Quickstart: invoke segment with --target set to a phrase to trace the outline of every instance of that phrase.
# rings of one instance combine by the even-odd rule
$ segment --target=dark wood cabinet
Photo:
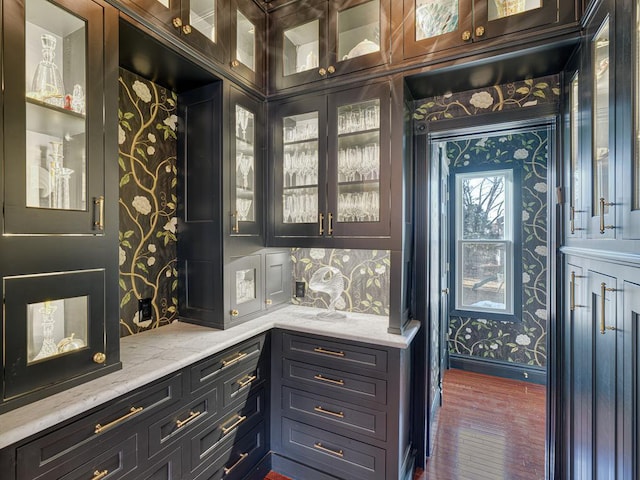
[[[85,0],[79,2],[36,0],[30,2],[8,1],[3,3],[2,68],[13,73],[4,81],[0,191],[3,201],[3,234],[0,238],[0,274],[3,286],[2,339],[3,376],[0,412],[13,408],[120,368],[118,343],[117,168],[109,159],[117,158],[117,36],[117,11],[104,3]]]
[[[271,206],[269,243],[273,245],[305,246],[310,245],[345,246],[352,244],[365,248],[364,238],[381,245],[389,238],[392,211],[390,145],[390,83],[382,82],[351,89],[275,104],[271,116],[272,153],[271,166],[273,200]]]
[[[272,12],[269,17],[270,29],[269,48],[270,88],[274,90],[282,89],[386,64],[390,58],[390,0],[350,0],[346,1],[330,0],[305,0]]]

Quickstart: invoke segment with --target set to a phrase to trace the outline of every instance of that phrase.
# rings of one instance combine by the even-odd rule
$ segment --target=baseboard
[[[546,370],[543,368],[492,360],[481,359],[453,354],[450,354],[450,368],[455,368],[467,371],[533,383],[537,384],[546,385]]]
[[[271,452],[271,469],[276,472],[281,474],[294,480],[337,480],[336,478],[325,473],[297,462],[281,455]]]

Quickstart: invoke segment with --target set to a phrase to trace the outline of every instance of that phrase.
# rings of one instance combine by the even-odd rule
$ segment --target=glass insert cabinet
[[[388,235],[390,226],[389,105],[390,88],[386,82],[366,86],[357,90],[348,90],[278,105],[272,129],[275,159],[273,229],[274,237],[360,237]]]
[[[115,107],[107,106],[105,98],[115,101],[114,89],[105,88],[106,78],[105,65],[117,62],[117,52],[111,53],[105,45],[105,30],[117,24],[117,11],[89,0],[51,2],[44,0],[10,1],[3,4],[4,26],[2,43],[13,47],[4,49],[2,61],[4,71],[12,73],[5,78],[2,134],[5,140],[2,160],[3,234],[0,238],[0,269],[4,301],[1,354],[4,361],[1,411],[118,368],[117,288],[108,287],[110,281],[117,285],[117,216],[105,203],[105,196],[117,197],[117,182],[106,183],[104,152],[114,153],[116,142],[116,127],[104,125],[104,114],[116,115]],[[117,85],[114,75],[108,79]]]

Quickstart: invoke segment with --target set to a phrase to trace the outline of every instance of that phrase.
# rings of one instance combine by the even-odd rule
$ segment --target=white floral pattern
[[[142,215],[148,215],[151,211],[151,204],[148,198],[144,196],[135,196],[132,202],[132,206]]]
[[[136,80],[133,85],[132,88],[134,91],[143,102],[148,103],[151,101],[151,93],[149,87],[144,83],[138,80]]]
[[[477,92],[473,94],[469,102],[474,106],[481,109],[486,109],[490,107],[494,103],[494,99],[490,93],[486,91],[480,91],[482,92]]]

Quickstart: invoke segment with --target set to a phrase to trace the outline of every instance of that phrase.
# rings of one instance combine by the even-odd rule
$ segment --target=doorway
[[[437,462],[439,436],[448,418],[458,422],[458,436],[485,437],[468,456],[491,459],[490,471],[501,472],[496,463],[528,465],[528,479],[544,478],[548,468],[549,418],[547,378],[551,359],[548,359],[551,315],[548,286],[553,275],[553,262],[549,255],[553,238],[550,187],[552,178],[554,133],[553,122],[539,122],[535,124],[511,123],[472,129],[461,127],[433,130],[427,135],[422,152],[427,160],[429,225],[425,233],[428,246],[428,272],[427,393],[427,463]],[[466,417],[448,406],[475,405],[478,414]],[[507,393],[495,393],[491,388],[494,378]],[[506,425],[514,426],[525,417],[523,409],[527,409],[527,421],[522,422],[522,428],[499,428]],[[489,452],[478,451],[482,443],[493,446]],[[502,458],[496,443],[505,445]],[[532,405],[540,411],[530,417]],[[539,418],[540,422],[532,423],[531,418]]]

